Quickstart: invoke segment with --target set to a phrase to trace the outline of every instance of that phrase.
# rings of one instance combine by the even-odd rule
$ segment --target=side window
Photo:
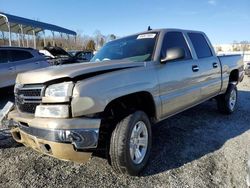
[[[180,47],[178,48],[183,48],[185,52],[185,58],[183,59],[191,59],[191,54],[189,48],[183,35],[181,32],[169,32],[165,34],[164,41],[162,51],[163,55],[165,55],[166,51],[171,48]]]
[[[3,63],[8,63],[9,62],[8,55],[8,50],[0,50],[0,64]]]
[[[33,58],[33,56],[30,52],[21,50],[10,50],[10,60],[11,62],[24,60],[28,59]]]
[[[210,48],[204,36],[200,33],[189,33],[188,35],[193,45],[196,52],[198,58],[204,58],[213,56]]]

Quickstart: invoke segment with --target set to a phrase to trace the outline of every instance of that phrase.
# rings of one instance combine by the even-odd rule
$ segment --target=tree
[[[105,40],[102,36],[99,43],[100,46],[98,47],[102,47],[105,43]]]
[[[86,46],[86,50],[95,51],[96,49],[95,50],[95,45],[96,45],[93,39],[92,39],[88,41]]]
[[[93,38],[95,43],[98,49],[99,45],[100,39],[102,36],[101,32],[99,31],[101,30],[96,30],[93,35]]]
[[[221,52],[222,51],[222,47],[221,46],[217,46],[216,49],[217,52]]]
[[[48,42],[47,43],[47,47],[51,47],[52,46],[50,41]]]
[[[111,34],[107,36],[106,39],[107,42],[114,40],[118,37],[115,36],[117,35]]]
[[[234,40],[233,43],[232,48],[233,46],[233,51],[239,51],[240,50],[238,46],[238,42]]]
[[[5,37],[5,33],[3,32],[0,33],[1,34],[0,41],[0,45],[5,45],[5,39],[6,41]]]
[[[249,42],[247,41],[241,41],[240,44],[240,50],[243,51],[247,51],[249,48]]]
[[[115,40],[117,38],[116,35],[112,34],[110,34],[110,38],[111,40]]]

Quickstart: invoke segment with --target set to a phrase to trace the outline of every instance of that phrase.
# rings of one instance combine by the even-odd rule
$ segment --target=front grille
[[[18,94],[21,95],[31,97],[37,97],[35,96],[40,97],[41,95],[41,89],[29,89],[25,90],[19,90]]]
[[[37,106],[41,103],[42,99],[42,94],[44,86],[42,85],[19,85],[15,87],[15,102],[18,110],[21,112],[34,114],[35,112],[36,106]]]

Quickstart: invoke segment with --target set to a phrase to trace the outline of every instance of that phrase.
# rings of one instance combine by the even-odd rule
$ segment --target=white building
[[[226,52],[232,52],[233,50],[233,45],[231,44],[216,44],[218,45],[214,45],[214,48],[216,52],[221,52],[219,51]]]

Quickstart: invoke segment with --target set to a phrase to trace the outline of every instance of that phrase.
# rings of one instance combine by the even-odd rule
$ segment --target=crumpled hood
[[[86,75],[84,74],[99,72],[117,70],[136,67],[140,67],[144,66],[144,62],[134,62],[126,60],[110,60],[112,61],[107,61],[95,63],[95,62],[84,63],[80,63],[67,65],[53,66],[41,69],[34,70],[27,72],[18,74],[16,81],[17,83],[22,84],[32,84],[43,83],[54,80],[62,78],[70,78],[72,79],[81,76]]]

